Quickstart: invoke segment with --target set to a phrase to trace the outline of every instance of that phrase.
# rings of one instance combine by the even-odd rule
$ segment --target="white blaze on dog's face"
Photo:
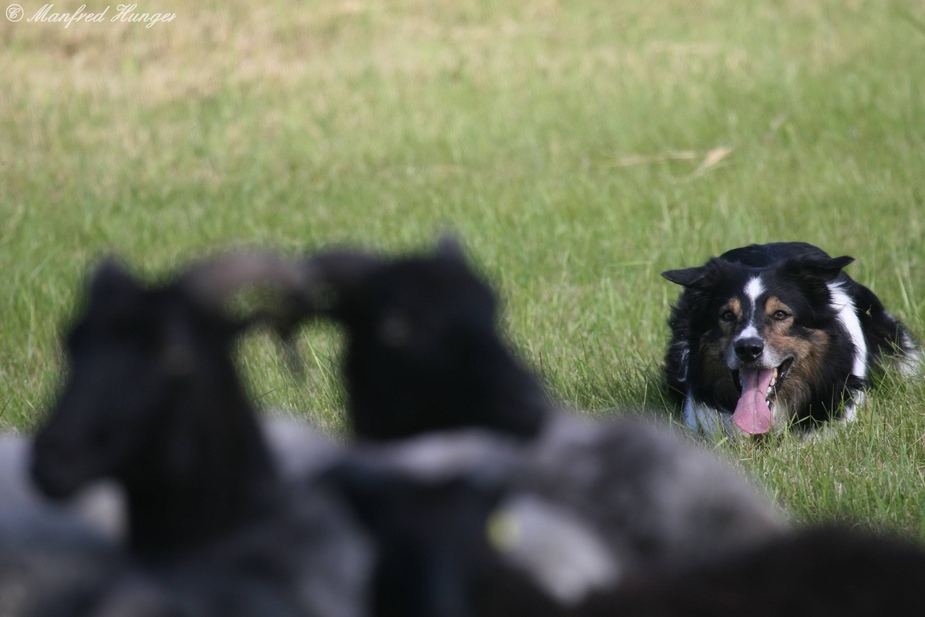
[[[802,404],[805,397],[803,384],[821,369],[820,362],[828,343],[828,335],[823,331],[799,325],[797,309],[776,293],[776,285],[764,280],[760,273],[749,278],[739,292],[732,295],[719,307],[718,325],[721,335],[714,341],[721,349],[722,356],[738,391],[733,417],[734,424],[747,434],[762,434],[786,423],[793,409]]]

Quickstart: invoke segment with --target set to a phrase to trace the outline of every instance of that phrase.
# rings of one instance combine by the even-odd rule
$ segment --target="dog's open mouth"
[[[777,367],[768,369],[762,368],[742,368],[738,370],[732,371],[733,380],[740,393],[733,415],[733,421],[740,429],[750,434],[763,434],[769,432],[773,424],[773,417],[770,407],[775,400],[781,384],[787,376],[793,363],[793,358],[789,358]]]

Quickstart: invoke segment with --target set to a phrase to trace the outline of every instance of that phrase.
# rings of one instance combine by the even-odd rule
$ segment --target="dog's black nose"
[[[744,362],[750,362],[755,360],[762,354],[764,346],[762,339],[755,337],[750,337],[737,340],[734,344],[734,349],[737,356]]]

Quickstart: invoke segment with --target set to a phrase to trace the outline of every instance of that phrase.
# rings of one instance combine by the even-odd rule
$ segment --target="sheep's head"
[[[456,246],[443,244],[432,254],[416,255],[389,260],[349,253],[322,255],[316,259],[323,273],[338,272],[332,275],[335,299],[328,312],[347,327],[353,340],[368,346],[390,351],[395,357],[418,358],[418,362],[445,361],[465,335],[495,338],[496,300],[493,291],[474,273]]]
[[[321,254],[310,261],[330,290],[326,314],[344,325],[347,332],[345,378],[353,426],[359,436],[371,438],[402,437],[426,431],[475,425],[509,429],[514,433],[531,434],[539,427],[535,417],[522,409],[523,400],[511,400],[529,391],[529,397],[544,398],[538,387],[509,352],[496,327],[497,301],[492,289],[472,271],[455,242],[443,241],[433,253],[389,260],[348,252]]]
[[[247,282],[274,280],[265,270],[278,271],[273,266],[248,270],[253,261],[238,256],[198,263],[165,286],[146,287],[114,262],[103,264],[92,277],[85,308],[65,338],[69,373],[59,397],[34,442],[32,468],[34,481],[50,496],[65,497],[103,476],[125,481],[143,465],[156,466],[159,474],[181,476],[199,453],[196,432],[203,433],[208,421],[201,416],[214,409],[230,416],[212,421],[221,430],[232,431],[231,409],[216,409],[235,396],[247,405],[232,363],[230,346],[235,336],[254,320],[248,318],[232,319],[221,311],[224,298]],[[264,257],[266,267],[280,261]]]

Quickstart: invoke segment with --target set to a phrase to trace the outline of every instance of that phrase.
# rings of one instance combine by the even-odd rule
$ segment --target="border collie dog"
[[[923,353],[907,329],[886,310],[874,293],[841,271],[855,259],[847,256],[833,258],[815,246],[797,241],[734,248],[702,266],[663,272],[665,279],[685,287],[668,320],[673,335],[664,362],[668,384],[683,398],[684,420],[690,428],[715,436],[762,435],[793,424],[803,432],[830,420],[853,421],[869,380],[869,372],[881,360],[888,357],[907,375],[917,371]]]

